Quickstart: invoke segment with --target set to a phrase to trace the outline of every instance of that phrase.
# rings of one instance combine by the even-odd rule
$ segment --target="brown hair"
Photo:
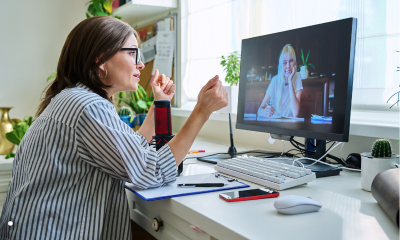
[[[122,47],[130,36],[134,34],[139,43],[140,39],[136,31],[126,23],[112,17],[98,16],[86,19],[80,22],[69,34],[61,52],[57,67],[56,78],[45,91],[45,96],[42,100],[37,111],[36,116],[40,115],[48,105],[53,97],[65,89],[74,87],[78,83],[82,83],[92,90],[93,92],[110,101],[107,95],[106,89],[112,87],[103,83],[99,76],[99,66],[115,55]]]

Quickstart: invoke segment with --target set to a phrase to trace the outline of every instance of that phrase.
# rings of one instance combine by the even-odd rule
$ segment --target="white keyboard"
[[[304,184],[310,182],[316,178],[315,174],[311,170],[280,162],[278,157],[274,162],[274,160],[243,155],[235,158],[224,160],[215,165],[215,170],[239,178],[246,180],[271,188],[278,190],[282,190]]]

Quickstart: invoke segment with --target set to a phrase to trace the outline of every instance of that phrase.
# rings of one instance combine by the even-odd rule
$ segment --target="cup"
[[[390,157],[380,158],[372,157],[370,152],[366,152],[368,153],[362,153],[361,156],[361,188],[367,191],[371,191],[371,186],[374,179],[377,174],[381,172],[395,167],[394,163],[399,163],[399,155],[395,154],[394,154]]]

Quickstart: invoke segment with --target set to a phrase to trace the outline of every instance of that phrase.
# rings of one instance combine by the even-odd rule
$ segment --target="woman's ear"
[[[103,64],[98,67],[103,71],[105,71],[104,62]]]

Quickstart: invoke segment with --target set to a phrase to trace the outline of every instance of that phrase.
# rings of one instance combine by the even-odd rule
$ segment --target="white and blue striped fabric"
[[[129,182],[142,189],[155,187],[174,182],[176,178],[176,165],[174,157],[167,144],[157,151],[149,145],[144,137],[135,132],[119,119],[114,107],[110,102],[89,90],[86,86],[78,83],[77,87],[64,90],[54,97],[43,113],[35,120],[25,135],[17,151],[14,161],[11,182],[0,220],[0,240],[33,239],[112,239],[125,240],[132,239],[130,225],[128,204],[124,187],[125,182]]]

